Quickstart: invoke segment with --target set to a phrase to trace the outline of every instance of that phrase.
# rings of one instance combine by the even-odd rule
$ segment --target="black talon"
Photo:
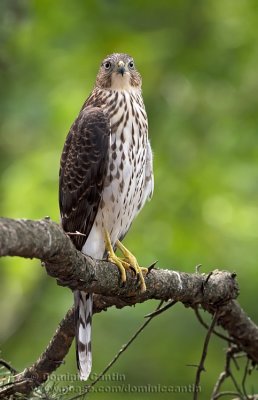
[[[129,267],[131,271],[132,270],[134,273],[134,275],[138,275],[138,271],[137,273],[136,270],[131,266]]]
[[[137,271],[136,276],[137,285],[139,282],[140,284],[140,275]]]

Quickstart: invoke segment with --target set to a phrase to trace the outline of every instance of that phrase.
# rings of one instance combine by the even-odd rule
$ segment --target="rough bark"
[[[121,285],[119,272],[113,264],[85,256],[75,249],[69,238],[58,225],[46,218],[39,221],[2,219],[0,221],[0,256],[19,256],[27,258],[37,258],[41,260],[46,269],[47,273],[57,279],[58,284],[74,289],[86,290],[94,293],[94,312],[99,312],[113,306],[120,308],[133,305],[151,299],[167,300],[172,299],[182,302],[185,306],[194,308],[200,306],[212,314],[218,309],[218,322],[236,342],[240,348],[247,353],[249,357],[254,363],[258,363],[258,328],[245,313],[235,300],[238,294],[238,288],[235,275],[229,272],[216,270],[207,275],[196,272],[192,274],[164,269],[151,269],[146,276],[147,291],[141,294],[136,279],[133,273],[127,273],[127,281],[125,285]],[[0,392],[0,398],[6,398],[15,392],[28,393],[46,380],[48,376],[61,364],[71,345],[74,335],[73,319],[74,315],[72,308],[61,322],[54,336],[46,349],[34,364],[15,377],[13,383],[3,388]]]

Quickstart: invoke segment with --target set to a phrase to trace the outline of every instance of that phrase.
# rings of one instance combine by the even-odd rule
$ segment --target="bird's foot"
[[[112,262],[117,266],[121,273],[121,279],[123,283],[126,281],[126,270],[132,269],[135,273],[140,282],[140,286],[141,292],[146,291],[146,286],[143,274],[148,272],[148,268],[142,268],[140,267],[136,258],[119,240],[115,243],[122,253],[125,258],[121,258],[116,255],[111,244],[110,238],[108,233],[109,232],[105,231],[105,240],[106,248],[108,256],[108,261]]]
[[[120,241],[117,241],[116,244],[124,256],[123,262],[124,262],[128,265],[124,268],[128,268],[129,264],[129,268],[134,270],[136,275],[139,280],[140,284],[141,292],[145,292],[146,291],[146,287],[145,280],[143,274],[148,272],[148,268],[142,268],[140,267],[136,258]]]
[[[123,283],[126,282],[126,274],[125,270],[130,268],[130,264],[129,264],[123,259],[122,259],[116,255],[112,248],[112,251],[108,250],[108,261],[109,261],[116,265],[120,271],[121,275],[121,279]]]
[[[108,232],[105,229],[105,247],[107,251],[107,257],[108,261],[109,261],[116,265],[120,271],[121,275],[121,279],[123,283],[126,281],[126,274],[125,270],[130,268],[130,264],[128,264],[125,260],[118,257],[115,253],[112,246]]]

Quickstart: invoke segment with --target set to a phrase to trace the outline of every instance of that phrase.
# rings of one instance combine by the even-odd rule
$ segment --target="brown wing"
[[[70,237],[77,249],[81,250],[89,234],[95,219],[102,193],[107,168],[110,138],[110,130],[107,118],[101,108],[93,107],[86,107],[79,115],[72,126],[65,143],[61,159],[61,163],[59,177],[59,203],[61,215],[62,226],[65,231],[73,233],[77,231],[85,235],[71,235]]]

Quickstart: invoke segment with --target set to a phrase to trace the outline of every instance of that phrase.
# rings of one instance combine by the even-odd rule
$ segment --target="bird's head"
[[[119,53],[115,53],[106,57],[101,64],[100,69],[97,76],[96,82],[96,86],[103,89],[124,90],[141,89],[141,77],[135,67],[134,61],[132,57],[126,54]]]

